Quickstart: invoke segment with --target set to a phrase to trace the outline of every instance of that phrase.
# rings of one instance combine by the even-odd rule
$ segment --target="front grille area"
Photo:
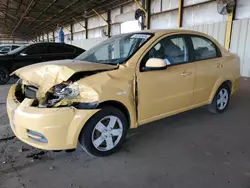
[[[15,92],[15,96],[17,100],[21,103],[25,98],[34,99],[35,99],[35,101],[37,101],[36,94],[38,89],[36,87],[23,85],[21,82],[19,82],[16,88]],[[34,102],[36,103],[38,102],[36,102]]]
[[[24,86],[24,94],[26,98],[33,99],[37,99],[36,96],[37,90],[38,89],[32,86]]]

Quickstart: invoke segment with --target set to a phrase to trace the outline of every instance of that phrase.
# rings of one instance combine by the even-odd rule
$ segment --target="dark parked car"
[[[35,43],[37,44],[32,44],[24,46],[22,46],[6,54],[7,55],[0,56],[0,84],[2,85],[8,82],[10,73],[22,67],[36,63],[55,60],[68,59],[73,59],[84,52],[85,50],[82,49],[71,45],[59,43]]]

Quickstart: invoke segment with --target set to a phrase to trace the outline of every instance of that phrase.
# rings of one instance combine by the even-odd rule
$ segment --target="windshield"
[[[133,34],[135,33],[131,34],[125,34],[113,37],[107,40],[87,51],[82,54],[76,58],[78,60],[91,62],[109,64],[116,65],[125,63],[130,57],[132,55],[145,43],[147,42],[152,35],[153,34],[145,33],[141,33]]]
[[[17,48],[9,52],[8,54],[11,55],[15,54],[20,52],[28,46],[24,45],[22,46]]]

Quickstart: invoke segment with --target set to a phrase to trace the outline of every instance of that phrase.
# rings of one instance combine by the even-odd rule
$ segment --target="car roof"
[[[206,34],[201,32],[185,29],[154,29],[150,30],[145,30],[134,32],[131,33],[145,33],[160,34],[167,34],[174,33],[185,34],[183,33],[188,34],[192,34],[205,35],[203,34],[207,35]]]
[[[73,45],[65,43],[53,42],[38,42],[36,43],[32,43],[29,45],[40,44],[55,44],[64,45],[68,45],[73,46]]]
[[[0,47],[5,46],[14,46],[12,45],[18,46],[22,46],[19,44],[0,44]]]
[[[51,44],[62,45],[66,46],[70,46],[74,48],[79,48],[79,47],[69,44],[65,43],[53,42],[38,42],[36,43],[32,43],[27,46],[29,46],[41,44],[45,44],[46,45]]]

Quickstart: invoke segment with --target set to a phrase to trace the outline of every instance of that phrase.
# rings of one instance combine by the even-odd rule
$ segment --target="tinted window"
[[[27,53],[25,54],[29,55],[44,54],[46,53],[46,50],[45,45],[34,45],[28,48],[28,49],[23,52],[23,53]]]
[[[9,52],[11,48],[10,46],[5,46],[7,47],[3,47],[1,50],[1,52]]]
[[[196,36],[192,36],[191,39],[193,44],[194,50],[194,57],[196,61],[208,59],[214,58],[218,57],[217,48],[215,44],[211,41],[208,39],[202,37]]]
[[[185,38],[183,37],[168,37],[163,39],[152,48],[146,55],[143,60],[143,65],[144,67],[148,59],[153,58],[157,58],[164,59],[167,65],[174,65],[187,62],[189,61],[188,49]]]
[[[21,46],[18,46],[14,45],[13,47],[12,45],[12,50],[13,50],[20,47]]]
[[[59,45],[49,45],[48,48],[48,52],[51,53],[74,53],[75,49],[69,46]]]

